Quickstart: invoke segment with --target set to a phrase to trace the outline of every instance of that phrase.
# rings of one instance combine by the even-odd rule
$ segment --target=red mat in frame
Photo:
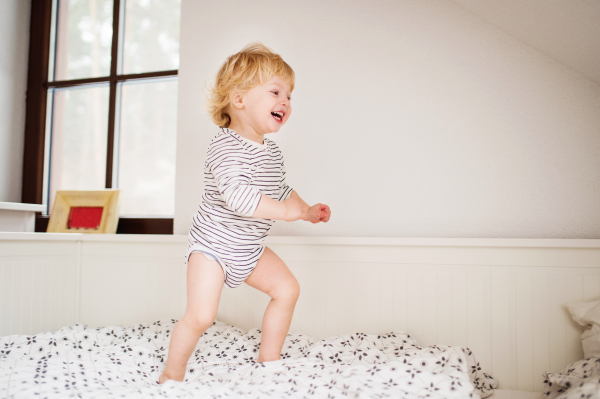
[[[115,234],[117,229],[119,218],[120,198],[118,189],[107,189],[103,190],[57,190],[55,200],[48,224],[47,232],[66,233],[78,233]]]

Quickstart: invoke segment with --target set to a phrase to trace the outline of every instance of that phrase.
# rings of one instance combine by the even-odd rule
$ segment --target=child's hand
[[[328,222],[330,218],[331,212],[329,206],[322,204],[316,204],[309,208],[307,212],[306,220],[314,224],[320,222]]]

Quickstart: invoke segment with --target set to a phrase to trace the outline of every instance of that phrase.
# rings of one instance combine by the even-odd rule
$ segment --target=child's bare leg
[[[217,261],[209,261],[203,254],[191,253],[187,268],[187,301],[185,314],[175,325],[171,335],[166,366],[159,379],[160,384],[169,379],[182,381],[185,375],[187,363],[202,334],[211,326],[215,319],[224,281],[224,273]]]
[[[261,345],[257,362],[271,361],[280,359],[281,350],[288,332],[300,290],[298,282],[283,261],[271,250],[267,247],[264,251],[255,268],[245,282],[249,285],[267,294],[272,298],[268,305],[263,317]]]

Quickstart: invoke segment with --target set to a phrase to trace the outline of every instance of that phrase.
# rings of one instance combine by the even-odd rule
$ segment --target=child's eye
[[[278,95],[278,91],[274,91],[271,93],[275,93],[273,94]]]

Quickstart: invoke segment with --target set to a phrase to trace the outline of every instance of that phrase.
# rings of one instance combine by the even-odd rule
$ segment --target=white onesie
[[[282,154],[276,143],[266,138],[262,145],[247,139],[228,128],[221,128],[220,132],[212,139],[207,152],[204,174],[205,189],[198,212],[194,215],[192,226],[188,238],[188,248],[185,260],[186,264],[192,252],[207,253],[216,259],[223,269],[225,276],[225,286],[232,288],[239,286],[251,273],[264,250],[263,242],[275,220],[251,217],[259,203],[262,193],[276,200],[282,201],[288,198],[293,190],[285,182],[285,172]]]

